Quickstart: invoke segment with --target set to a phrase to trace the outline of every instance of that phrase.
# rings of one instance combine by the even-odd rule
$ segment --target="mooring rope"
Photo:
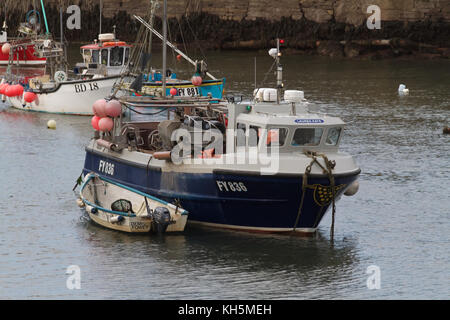
[[[335,185],[335,180],[332,171],[336,165],[335,161],[330,161],[326,155],[309,151],[303,153],[308,157],[312,158],[310,164],[306,167],[305,172],[303,176],[302,187],[302,194],[297,216],[296,219],[293,230],[294,233],[299,222],[303,207],[305,195],[307,188],[314,188],[314,186],[308,184],[308,176],[310,175],[311,171],[313,165],[316,164],[322,169],[324,174],[328,176],[332,193],[332,223],[330,232],[330,236],[333,241],[334,235],[335,213],[336,209],[335,204],[335,194],[336,190]],[[323,159],[325,164],[325,167],[317,160],[319,157]]]

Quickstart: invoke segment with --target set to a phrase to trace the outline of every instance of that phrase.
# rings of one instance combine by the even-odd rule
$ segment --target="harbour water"
[[[343,197],[337,205],[334,242],[330,241],[331,214],[326,215],[315,238],[304,238],[275,235],[261,235],[188,226],[182,235],[136,236],[103,229],[82,218],[72,190],[84,163],[84,147],[93,133],[88,117],[64,116],[23,112],[0,105],[0,294],[1,299],[317,299],[450,299],[450,136],[442,134],[442,129],[450,123],[450,60],[405,61],[389,60],[377,61],[335,60],[319,57],[290,55],[283,58],[285,88],[304,90],[306,98],[317,105],[320,111],[339,116],[348,123],[341,148],[355,157],[362,170],[359,191],[354,197]],[[265,53],[229,51],[207,53],[211,74],[227,77],[226,94],[250,96],[254,86],[254,56],[257,55],[257,83],[262,81],[273,60]],[[69,290],[66,285],[68,266],[77,265],[81,272],[81,289]],[[367,282],[371,265],[380,268],[381,289],[368,289]],[[399,97],[396,90],[401,82],[410,89],[410,96]],[[49,119],[56,119],[57,130],[47,130],[46,124]],[[272,72],[264,87],[274,86]]]

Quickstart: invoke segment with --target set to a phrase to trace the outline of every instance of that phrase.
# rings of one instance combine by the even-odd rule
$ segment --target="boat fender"
[[[110,220],[111,223],[122,223],[120,222],[124,221],[124,217],[120,215],[116,215],[118,216],[111,217]]]
[[[352,196],[356,194],[358,192],[359,188],[359,182],[357,181],[355,181],[348,187],[344,194],[344,195],[348,196]]]
[[[157,152],[153,153],[153,157],[156,159],[161,160],[171,160],[171,151],[159,151],[161,152]]]
[[[93,214],[97,214],[98,212],[97,208],[93,207],[91,210],[92,215]]]
[[[171,218],[169,210],[165,207],[156,207],[153,212],[152,226],[152,230],[157,233],[164,233],[169,225],[171,224]]]
[[[76,201],[77,205],[81,208],[85,206],[85,204],[79,197]]]
[[[98,146],[104,147],[112,151],[119,151],[120,149],[118,145],[111,142],[107,141],[103,139],[97,139],[96,142]]]

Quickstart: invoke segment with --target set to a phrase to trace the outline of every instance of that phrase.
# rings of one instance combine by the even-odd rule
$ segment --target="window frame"
[[[122,67],[124,63],[125,53],[125,48],[120,46],[116,46],[109,49],[109,56],[110,54],[109,61],[109,65],[112,67]],[[117,65],[115,64],[113,65],[111,64],[113,60],[114,56],[112,55],[115,54],[115,51],[118,51],[118,59],[115,61],[120,64]],[[122,55],[122,59],[120,59],[120,55]]]
[[[302,147],[318,147],[323,144],[324,135],[325,133],[327,128],[323,127],[296,127],[294,131],[291,138],[290,142],[290,146],[295,148]],[[322,130],[322,132],[319,140],[317,144],[309,145],[311,144],[297,144],[299,145],[294,144],[294,138],[298,130],[304,130],[307,129]],[[315,132],[313,137],[314,139],[315,137]]]
[[[266,128],[266,135],[264,141],[267,141],[267,135],[270,130],[279,129],[285,129],[286,131],[285,139],[283,144],[279,144],[278,146],[279,148],[284,147],[285,147],[289,137],[290,133],[289,127],[280,126],[272,127],[273,126]],[[270,146],[266,144],[267,148],[268,147]]]
[[[239,148],[247,148],[247,136],[248,128],[247,130],[248,125],[247,123],[239,122],[237,124],[236,122],[236,126],[235,145],[235,150],[237,150]],[[243,130],[242,129],[244,130],[244,135],[243,133],[244,141],[244,145],[238,145],[238,136],[239,130]],[[240,124],[244,126],[244,128],[239,128]]]
[[[328,127],[326,131],[326,136],[324,139],[324,145],[328,147],[338,147],[342,137],[342,135],[344,128],[343,126],[331,126],[333,127]],[[332,130],[333,129],[339,129],[339,136],[335,144],[328,144],[327,141],[330,130]]]

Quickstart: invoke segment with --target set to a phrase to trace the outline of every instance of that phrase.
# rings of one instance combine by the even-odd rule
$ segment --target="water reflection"
[[[263,298],[284,298],[315,295],[322,296],[320,289],[338,280],[346,279],[352,283],[353,264],[358,263],[356,244],[354,240],[339,241],[333,245],[320,232],[315,238],[304,238],[275,235],[264,235],[224,230],[215,230],[189,225],[185,233],[177,235],[131,235],[105,229],[90,222],[79,222],[83,227],[83,245],[92,255],[92,263],[106,266],[123,265],[133,261],[139,265],[139,273],[133,273],[133,284],[135,291],[143,290],[142,285],[146,283],[158,282],[158,288],[145,288],[148,294],[170,298],[179,297],[181,292],[189,290],[191,298],[243,298],[253,294]],[[176,288],[172,287],[172,278],[177,278]],[[163,270],[162,274],[154,271]]]

